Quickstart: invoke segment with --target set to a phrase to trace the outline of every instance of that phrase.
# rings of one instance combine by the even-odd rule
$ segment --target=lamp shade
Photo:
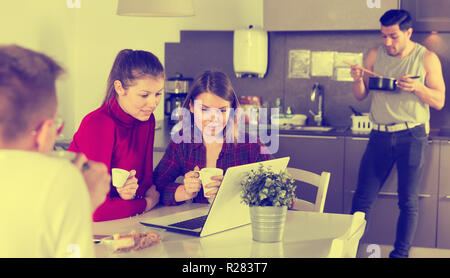
[[[117,14],[123,16],[155,17],[161,17],[184,16],[193,16],[194,12],[192,0],[118,0]]]

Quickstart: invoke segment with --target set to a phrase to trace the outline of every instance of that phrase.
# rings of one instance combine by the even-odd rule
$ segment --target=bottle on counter
[[[291,118],[293,117],[291,108],[289,105],[286,110],[285,117],[286,118]]]

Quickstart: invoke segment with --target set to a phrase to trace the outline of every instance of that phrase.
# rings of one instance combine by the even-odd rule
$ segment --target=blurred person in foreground
[[[104,165],[87,160],[85,156],[78,154],[72,163],[65,159],[54,158],[50,156],[58,133],[62,128],[62,121],[57,112],[57,101],[55,83],[63,70],[54,60],[44,54],[14,45],[0,46],[0,187],[3,199],[0,205],[0,215],[3,224],[0,230],[0,257],[94,257],[91,220],[92,211],[104,200],[105,191],[109,190],[110,178]]]

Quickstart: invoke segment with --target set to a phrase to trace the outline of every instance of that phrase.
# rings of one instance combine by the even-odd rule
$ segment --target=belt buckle
[[[380,124],[379,127],[383,127],[378,129],[381,130],[385,132],[395,132],[396,131],[395,128],[396,125],[400,125],[399,124],[393,123],[389,124]],[[393,129],[394,130],[390,131],[390,129],[388,128],[393,127]]]
[[[392,127],[396,125],[397,124],[394,123],[385,125],[384,124],[385,128],[386,133],[387,132],[391,132],[388,127],[392,126]],[[396,130],[391,131],[393,132]]]

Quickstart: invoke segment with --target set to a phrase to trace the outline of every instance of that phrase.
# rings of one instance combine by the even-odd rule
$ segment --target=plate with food
[[[94,243],[102,245],[107,245],[111,247],[114,253],[125,253],[133,251],[136,251],[148,248],[161,242],[162,240],[160,233],[152,231],[150,232],[137,232],[133,230],[131,232],[123,234],[116,234],[105,236],[98,235],[94,236]]]

